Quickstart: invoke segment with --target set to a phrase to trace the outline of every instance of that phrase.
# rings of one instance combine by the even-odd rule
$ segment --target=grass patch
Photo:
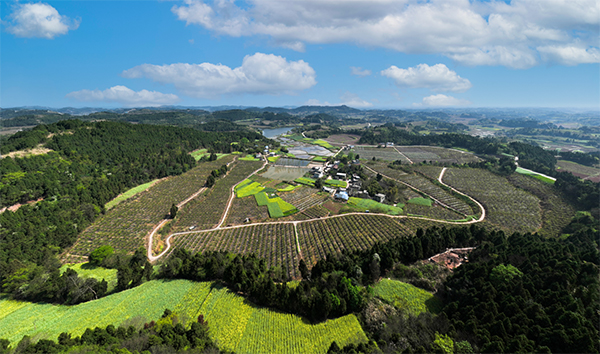
[[[417,197],[418,198],[413,198],[407,201],[407,203],[425,206],[431,207],[433,202],[432,200],[427,198]]]
[[[276,162],[280,157],[281,156],[271,156],[273,157],[268,157],[267,160],[272,163]]]
[[[294,180],[295,182],[313,187],[316,180],[311,178],[303,177],[299,177]]]
[[[156,179],[149,182],[132,188],[118,196],[111,201],[107,202],[105,206],[107,210],[112,208],[118,204],[146,190],[160,179]]]
[[[208,150],[206,149],[200,149],[195,151],[194,151],[189,154],[196,159],[197,162],[202,156],[206,155]]]
[[[277,191],[282,192],[287,192],[292,191],[301,186],[297,186],[287,185],[286,187],[277,189]]]
[[[326,185],[327,185],[338,188],[346,188],[347,186],[347,182],[333,179],[329,179],[322,182]]]
[[[77,272],[79,277],[84,278],[94,278],[98,280],[104,279],[108,284],[108,291],[112,291],[116,285],[117,281],[117,269],[110,269],[97,266],[91,264],[86,262],[87,263],[67,264],[63,265],[60,269],[61,274],[69,268]]]
[[[441,311],[442,307],[441,301],[428,292],[418,288],[410,284],[405,283],[395,280],[383,279],[373,287],[374,295],[384,301],[408,312],[417,315],[423,312],[428,312],[437,313]]]
[[[350,197],[348,203],[350,205],[362,211],[379,212],[386,213],[392,215],[399,215],[403,212],[402,205],[394,207],[395,206],[388,205],[369,199]]]
[[[321,156],[314,156],[312,159],[312,161],[319,162],[326,162],[327,160],[327,159]]]

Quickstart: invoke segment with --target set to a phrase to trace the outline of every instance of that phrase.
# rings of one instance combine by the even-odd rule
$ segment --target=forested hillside
[[[0,172],[2,176],[0,187],[0,205],[4,207],[17,203],[38,202],[24,205],[14,212],[7,211],[0,214],[0,284],[11,282],[10,289],[24,291],[25,287],[41,274],[54,271],[57,267],[55,255],[73,243],[79,233],[92,223],[99,214],[103,212],[105,203],[131,187],[159,178],[183,173],[196,165],[196,160],[187,153],[201,147],[213,152],[230,152],[233,145],[237,150],[256,149],[253,142],[257,139],[265,139],[259,134],[248,131],[220,133],[209,133],[191,129],[116,122],[83,122],[76,119],[47,125],[40,125],[32,130],[13,135],[2,147],[4,152],[40,144],[53,151],[46,154],[17,158],[5,157],[0,160]]]

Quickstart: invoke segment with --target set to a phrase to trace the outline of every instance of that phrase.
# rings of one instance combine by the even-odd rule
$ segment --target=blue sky
[[[345,104],[359,108],[504,107],[561,107],[600,108],[600,6],[596,0],[530,0],[504,1],[328,0],[254,0],[245,2],[186,0],[182,1],[99,1],[1,2],[1,107],[36,105],[56,107],[123,107],[169,105],[205,106],[210,105],[284,106]]]

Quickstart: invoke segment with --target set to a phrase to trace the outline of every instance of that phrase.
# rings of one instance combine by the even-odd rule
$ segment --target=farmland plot
[[[265,225],[252,225],[235,228],[228,228],[200,233],[191,233],[174,237],[174,247],[182,247],[194,252],[205,251],[227,251],[238,254],[254,254],[260,258],[264,258],[269,266],[279,266],[285,269],[291,277],[299,276],[297,265],[299,261],[293,224],[267,224]]]
[[[167,178],[157,183],[146,191],[139,194],[135,197],[118,204],[104,215],[100,216],[94,223],[80,234],[74,245],[65,252],[62,257],[63,262],[81,263],[89,253],[100,246],[107,245],[124,252],[133,252],[138,248],[144,246],[144,238],[153,228],[159,222],[168,214],[171,205],[184,200],[202,188],[211,171],[230,161],[233,157],[229,156],[217,161],[200,163],[199,166],[181,175]]]
[[[300,317],[255,306],[242,297],[235,294],[216,283],[208,282],[193,282],[185,280],[147,282],[138,287],[103,298],[74,306],[39,304],[0,299],[0,338],[8,338],[14,346],[25,334],[35,338],[57,340],[58,335],[63,332],[71,333],[74,337],[82,334],[86,328],[105,327],[110,324],[118,326],[129,319],[139,318],[141,323],[159,319],[166,308],[170,308],[187,328],[202,313],[209,324],[209,336],[221,349],[243,353],[297,353],[301,352],[326,353],[329,346],[334,340],[343,346],[352,343],[367,342],[366,337],[355,315],[349,315],[317,324],[308,324]]]
[[[491,223],[511,232],[535,232],[541,225],[541,217],[540,200],[533,195],[512,185],[507,179],[482,169],[462,168],[452,168],[447,170],[444,176],[444,182],[462,192],[471,196],[483,204],[486,210],[486,219]]]
[[[258,206],[254,197],[247,197],[245,198],[235,198],[224,225],[226,226],[243,224],[246,218],[248,218],[253,222],[269,220],[269,215],[266,206]]]
[[[381,279],[373,288],[373,295],[381,299],[416,316],[423,312],[439,312],[443,305],[441,301],[428,292],[412,285],[395,280],[385,279]]]
[[[370,160],[374,157],[378,159],[384,160],[392,162],[393,161],[400,160],[404,163],[409,163],[409,161],[401,154],[392,147],[383,148],[369,147],[360,146],[356,146],[353,150],[362,159],[366,159]]]
[[[326,254],[337,254],[344,250],[365,250],[377,242],[384,242],[396,237],[408,235],[408,230],[395,220],[384,216],[363,214],[365,215],[350,215],[328,219],[305,222],[298,225],[298,234],[301,251],[306,262],[310,266],[320,259],[325,258]]]
[[[456,163],[461,164],[472,162],[479,161],[479,158],[470,153],[457,150],[433,146],[396,146],[397,149],[415,163],[426,161],[433,161],[448,164]]]
[[[292,193],[281,194],[281,198],[285,201],[293,205],[300,211],[319,205],[327,199],[328,195],[318,193],[317,190],[309,187],[296,188]]]
[[[205,197],[196,198],[186,205],[181,212],[175,227],[177,231],[186,231],[193,226],[197,229],[210,229],[217,225],[223,214],[233,186],[246,178],[254,171],[262,165],[262,162],[246,161],[238,161],[231,169],[226,176],[218,180]]]
[[[401,176],[400,180],[425,193],[457,212],[466,215],[473,215],[474,213],[471,207],[464,201],[454,196],[424,177],[413,174],[409,175]]]

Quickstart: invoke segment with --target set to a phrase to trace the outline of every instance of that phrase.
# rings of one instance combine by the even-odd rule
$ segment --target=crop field
[[[61,274],[69,268],[77,272],[79,277],[84,278],[94,278],[98,280],[104,279],[108,284],[108,291],[111,291],[116,286],[117,280],[117,269],[109,269],[92,265],[88,263],[78,263],[76,264],[67,264],[63,265],[60,269]]]
[[[263,177],[274,180],[288,181],[292,181],[302,176],[311,169],[304,167],[292,167],[280,166],[276,165],[274,166],[269,166],[268,170],[260,175]]]
[[[327,138],[323,140],[325,140],[332,144],[339,145],[352,145],[356,143],[360,138],[360,136],[359,135],[347,134],[333,134],[335,135],[331,135]]]
[[[156,179],[149,182],[135,187],[128,190],[107,203],[105,206],[107,210],[111,209],[118,204],[144,191],[145,191],[160,180]]]
[[[547,177],[534,171],[527,170],[520,167],[516,167],[518,168],[514,171],[517,173],[530,176],[531,177],[538,179],[546,183],[553,184],[555,183],[555,180]]]
[[[559,160],[557,164],[557,170],[562,172],[563,171],[567,171],[578,177],[591,180],[594,182],[600,182],[600,168],[586,166],[574,162],[563,160]]]
[[[413,204],[420,205],[424,206],[431,207],[433,202],[431,199],[419,197],[415,197],[417,198],[412,198],[407,201],[408,204]]]
[[[259,222],[268,221],[269,217],[268,211],[266,207],[257,205],[254,197],[247,197],[245,198],[235,198],[232,203],[231,207],[224,226],[229,226],[243,224],[246,218],[248,218],[253,222]]]
[[[433,179],[437,180],[443,168],[444,167],[429,165],[420,165],[418,166],[411,166],[414,170],[432,179]]]
[[[385,279],[381,279],[373,288],[374,295],[384,301],[398,308],[406,311],[416,316],[423,312],[428,312],[437,313],[441,311],[442,307],[442,302],[430,293],[412,285],[395,280]]]
[[[167,178],[160,181],[146,191],[117,205],[99,218],[89,227],[80,234],[74,245],[61,256],[64,263],[81,263],[89,253],[100,246],[107,245],[124,252],[133,252],[138,248],[144,246],[144,238],[153,228],[159,222],[168,214],[171,205],[184,200],[202,188],[211,171],[232,160],[234,158],[230,156],[221,160],[201,163],[195,168],[181,175]]]
[[[252,225],[243,227],[224,229],[199,233],[191,233],[174,237],[174,247],[181,247],[196,252],[210,250],[218,251],[222,250],[238,254],[254,254],[260,258],[264,258],[269,266],[279,266],[286,267],[288,274],[293,277],[299,276],[297,265],[299,261],[293,224],[274,224]]]
[[[297,209],[292,205],[286,202],[279,197],[269,197],[265,192],[261,192],[254,195],[255,199],[258,206],[267,206],[270,218],[277,218],[289,215],[297,211]]]
[[[415,216],[419,216],[437,219],[442,220],[461,220],[465,218],[465,216],[449,209],[442,207],[438,205],[428,206],[415,204],[406,202],[404,209],[407,215]]]
[[[287,202],[293,205],[300,211],[322,204],[326,200],[328,196],[327,194],[320,193],[315,190],[309,187],[302,187],[296,189],[290,193],[285,193],[281,195],[281,198]]]
[[[322,182],[325,183],[323,184],[336,188],[346,188],[348,185],[346,181],[339,180],[333,179],[329,179]]]
[[[390,239],[411,234],[402,224],[395,220],[384,216],[364,214],[365,215],[352,215],[308,222],[298,224],[298,235],[301,251],[306,263],[310,267],[318,260],[324,258],[327,253],[336,254],[344,250],[365,250],[377,242],[390,240]]]
[[[275,162],[275,166],[287,166],[302,167],[306,167],[311,162],[307,160],[294,159],[290,158],[280,158]]]
[[[486,219],[491,223],[508,231],[525,232],[535,232],[541,225],[541,217],[540,200],[533,195],[521,189],[516,188],[505,178],[496,175],[486,170],[465,168],[449,168],[444,175],[444,182],[462,192],[471,196],[483,204],[486,210]]]
[[[313,187],[316,180],[311,178],[305,177],[300,177],[293,180],[298,183],[299,183]]]
[[[464,201],[454,196],[426,178],[415,174],[401,176],[400,180],[436,199],[438,201],[449,207],[453,210],[465,215],[473,215],[474,213],[471,207]]]
[[[234,190],[237,198],[241,198],[255,194],[262,191],[264,188],[261,184],[257,182],[253,182],[252,180],[246,179],[238,184],[235,188]]]
[[[572,217],[576,212],[575,208],[561,197],[551,185],[519,174],[512,174],[507,179],[515,186],[531,193],[540,199],[540,203],[542,207],[542,228],[537,232],[544,236],[560,234],[563,228],[568,225]]]
[[[375,170],[382,174],[395,179],[399,179],[403,176],[408,175],[404,170],[390,168],[388,162],[374,161],[366,161],[366,165],[374,170]],[[371,172],[367,170],[367,175]]]
[[[479,158],[470,153],[457,150],[440,147],[430,146],[396,146],[396,149],[408,157],[412,162],[416,163],[426,161],[434,161],[449,164],[455,163],[462,164],[470,162],[479,161]]]
[[[202,197],[198,197],[188,203],[178,214],[177,222],[173,227],[178,231],[186,231],[192,226],[196,226],[197,229],[209,229],[217,225],[221,218],[230,195],[232,186],[245,179],[254,171],[262,165],[263,162],[238,161],[231,169],[225,177],[218,179],[213,187],[208,191],[206,196]]]
[[[172,309],[183,323],[189,324],[202,314],[209,325],[209,336],[224,350],[246,353],[296,353],[300,352],[325,353],[333,340],[343,345],[368,341],[355,315],[349,315],[317,324],[308,324],[301,317],[273,311],[250,304],[242,297],[215,283],[175,280],[166,282],[151,281],[133,289],[122,292],[97,300],[74,306],[61,306],[4,300],[0,300],[0,338],[8,338],[14,346],[24,335],[32,336],[33,340],[45,338],[56,340],[60,333],[68,332],[75,336],[81,335],[86,328],[104,327],[110,324],[117,326],[126,320],[141,316],[140,323],[159,319],[166,308]]]
[[[383,148],[369,147],[359,146],[355,146],[352,151],[359,155],[360,159],[366,159],[370,160],[374,157],[378,159],[384,160],[392,162],[393,161],[400,160],[404,163],[409,163],[408,160],[392,147]]]
[[[369,199],[350,197],[348,203],[349,204],[363,211],[368,210],[372,212],[381,212],[386,213],[392,215],[398,215],[402,214],[402,204],[400,204],[400,207],[396,206],[389,205],[377,202],[377,201]]]

